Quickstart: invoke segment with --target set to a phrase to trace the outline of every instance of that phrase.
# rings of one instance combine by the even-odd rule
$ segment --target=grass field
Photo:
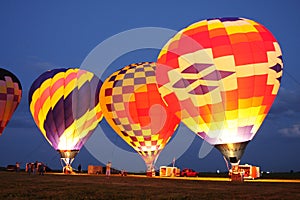
[[[300,180],[295,180],[299,183],[261,182],[250,181],[242,183],[237,183],[229,182],[226,178],[222,181],[194,180],[182,179],[150,178],[139,176],[130,176],[122,177],[117,175],[107,178],[102,175],[77,175],[45,174],[44,176],[34,175],[29,175],[23,172],[18,173],[14,172],[0,172],[0,179],[1,183],[0,190],[0,199],[143,199],[234,199],[300,199]]]

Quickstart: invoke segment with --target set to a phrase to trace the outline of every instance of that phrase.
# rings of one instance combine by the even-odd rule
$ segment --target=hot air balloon
[[[156,63],[145,62],[143,63],[131,64],[118,71],[114,72],[111,76],[106,79],[103,84],[100,91],[100,103],[103,114],[106,120],[119,136],[133,148],[144,160],[147,167],[147,176],[152,176],[155,162],[158,156],[170,139],[177,127],[180,121],[168,108],[162,99],[157,88],[155,76],[155,71]]]
[[[28,98],[29,98],[30,111],[36,124],[44,136],[54,149],[60,153],[61,159],[65,162],[66,166],[70,166],[74,158],[93,132],[102,118],[102,114],[99,99],[99,93],[101,85],[99,78],[92,73],[87,71],[75,68],[66,69],[62,68],[60,69],[54,69],[41,74],[33,83],[30,89]]]
[[[6,126],[13,114],[20,102],[22,94],[22,87],[20,82],[16,76],[10,72],[5,69],[1,68],[0,69],[0,134],[1,136]]]
[[[194,132],[209,143],[217,148],[232,165],[238,164],[248,143],[252,140],[269,111],[279,89],[283,69],[282,55],[279,44],[270,31],[260,24],[252,20],[232,17],[233,18],[217,18],[204,20],[191,25],[177,33],[163,48],[158,57],[156,74],[159,90],[167,104],[171,107],[188,127]],[[172,102],[180,101],[180,106]]]

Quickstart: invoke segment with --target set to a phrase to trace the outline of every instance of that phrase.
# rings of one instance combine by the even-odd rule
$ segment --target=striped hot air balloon
[[[115,72],[105,80],[101,89],[100,94],[101,107],[105,118],[110,125],[115,131],[119,135],[135,150],[139,153],[144,160],[147,167],[147,175],[151,176],[154,165],[159,154],[168,142],[179,124],[179,120],[168,108],[162,99],[157,88],[155,74],[156,63],[143,62],[145,63],[131,64],[118,71]]]
[[[157,80],[160,92],[167,103],[181,118],[183,123],[202,138],[214,146],[232,163],[238,163],[248,143],[255,135],[269,111],[279,89],[282,73],[283,64],[281,51],[278,43],[270,31],[260,24],[252,20],[232,17],[234,18],[219,18],[204,20],[191,25],[177,33],[162,49],[157,59]],[[180,101],[180,106],[172,102]]]
[[[70,165],[76,155],[95,129],[102,118],[102,114],[99,99],[99,93],[101,85],[99,78],[92,73],[84,70],[74,68],[66,69],[54,69],[41,74],[33,83],[30,89],[28,98],[31,112],[34,120],[41,132],[54,149],[58,151],[67,165]]]
[[[12,73],[5,69],[1,68],[0,69],[0,134],[1,136],[7,124],[11,118],[14,112],[18,106],[20,102],[22,95],[22,87],[20,82],[18,78]]]

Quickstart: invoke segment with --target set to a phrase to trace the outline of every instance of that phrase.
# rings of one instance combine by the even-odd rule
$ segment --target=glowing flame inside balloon
[[[199,136],[217,148],[232,164],[238,163],[249,141],[251,141],[258,130],[270,109],[280,86],[283,65],[280,47],[272,33],[259,23],[248,19],[235,18],[220,18],[204,20],[191,25],[177,33],[163,48],[158,57],[156,74],[159,90],[167,103],[181,118],[182,122]],[[180,101],[180,106],[172,103]]]
[[[48,71],[42,74],[35,80],[30,89],[28,98],[29,98],[30,111],[36,124],[44,136],[54,149],[59,152],[66,165],[70,165],[74,158],[93,132],[102,118],[102,114],[99,99],[99,93],[101,85],[101,81],[93,73],[75,68],[76,69],[56,69]]]

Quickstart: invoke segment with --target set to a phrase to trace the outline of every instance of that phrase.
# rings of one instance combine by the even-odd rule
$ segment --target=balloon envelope
[[[12,73],[6,69],[0,68],[0,134],[1,136],[6,126],[20,102],[22,95],[22,87],[20,82],[16,76]]]
[[[84,70],[74,68],[66,69],[61,68],[48,71],[39,76],[32,85],[29,92],[29,101],[31,113],[36,124],[44,136],[54,149],[59,151],[62,158],[65,158],[66,163],[69,164],[90,136],[102,118],[102,114],[99,101],[99,93],[101,85],[100,79],[92,73]]]
[[[100,99],[104,117],[114,130],[134,149],[140,154],[146,163],[148,172],[152,170],[157,157],[167,143],[170,139],[179,124],[179,120],[168,108],[162,99],[157,88],[155,76],[155,71],[156,63],[142,63],[132,64],[114,73],[108,78],[104,82],[100,92]]]
[[[281,79],[283,66],[280,47],[272,33],[259,23],[245,18],[218,18],[200,21],[191,25],[177,33],[162,49],[157,61],[157,70],[156,74],[159,90],[167,103],[190,129],[206,141],[215,146],[233,163],[240,159],[247,144],[255,135],[271,107],[279,88]],[[171,102],[180,101],[179,106]]]

